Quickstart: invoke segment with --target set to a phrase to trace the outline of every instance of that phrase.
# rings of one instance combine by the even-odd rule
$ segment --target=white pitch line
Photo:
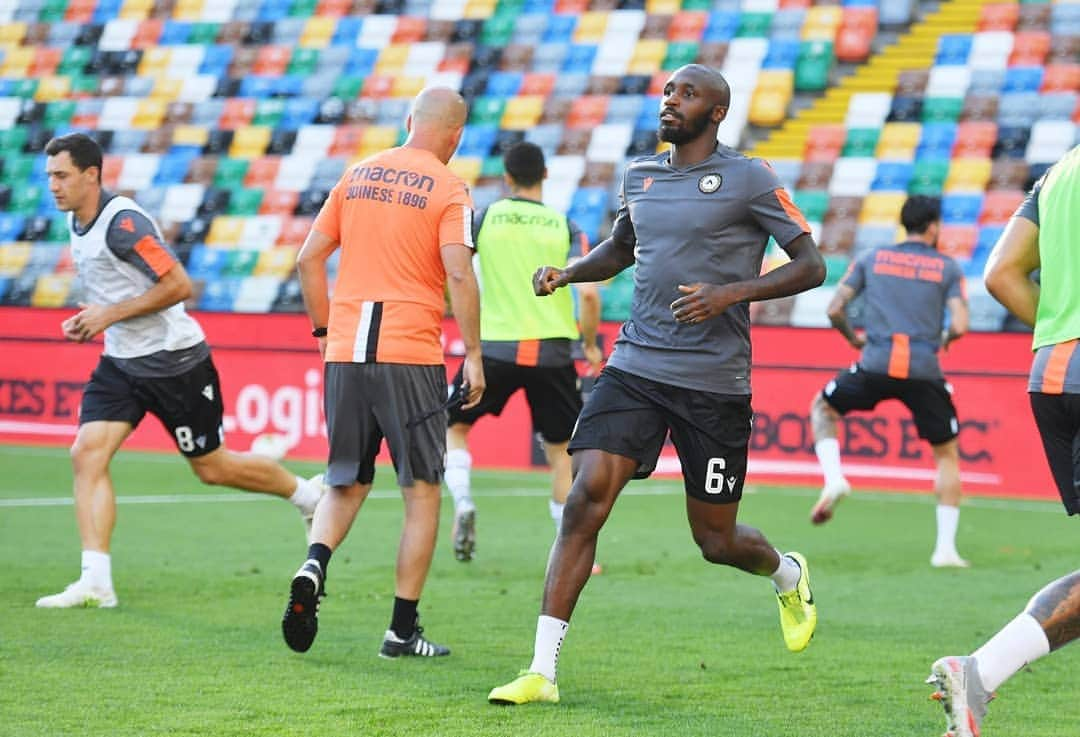
[[[275,500],[271,495],[235,492],[219,494],[163,495],[117,495],[117,504],[169,504],[265,502]],[[1063,514],[1060,504],[1050,500],[1028,500],[993,498],[967,497],[962,503],[964,507],[981,509]],[[906,504],[926,504],[931,495],[926,493],[882,492],[855,492],[845,503],[870,501]],[[70,506],[74,503],[71,497],[27,497],[23,498],[0,499],[0,508],[30,508]],[[473,491],[474,496],[482,498],[533,498],[548,497],[549,491],[545,488],[516,488],[507,487]],[[819,493],[816,489],[788,487],[771,487],[764,493],[757,485],[747,485],[743,492],[750,497],[763,493],[774,496],[813,498]],[[628,488],[621,494],[627,496],[683,496],[682,486],[639,485]],[[395,490],[374,490],[369,494],[368,499],[384,500],[400,499],[400,493]]]

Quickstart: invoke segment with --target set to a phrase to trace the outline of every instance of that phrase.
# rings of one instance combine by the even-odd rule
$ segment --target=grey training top
[[[676,287],[698,283],[722,284],[758,278],[770,234],[783,246],[811,230],[772,170],[763,160],[751,158],[720,144],[714,153],[703,161],[682,169],[671,166],[668,152],[631,161],[623,177],[620,207],[612,229],[612,240],[634,252],[636,263],[631,314],[621,329],[608,364],[629,373],[679,387],[732,395],[749,395],[751,354],[749,308],[747,303],[734,304],[721,315],[694,325],[679,325],[675,320],[669,305],[683,294]]]
[[[942,379],[942,374],[937,357],[948,299],[955,297],[965,298],[963,271],[953,259],[920,242],[909,241],[892,246],[874,249],[853,262],[842,284],[864,295],[866,340],[859,363],[865,371],[889,375],[895,378]]]

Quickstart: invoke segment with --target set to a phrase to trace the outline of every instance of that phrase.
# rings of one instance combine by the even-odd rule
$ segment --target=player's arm
[[[1038,248],[1039,226],[1031,220],[1018,214],[1010,219],[989,257],[984,273],[985,284],[991,295],[1026,325],[1034,327],[1040,292],[1040,286],[1031,279],[1032,272],[1039,268],[1041,262]]]
[[[827,308],[826,312],[832,326],[841,333],[851,346],[860,350],[865,344],[865,338],[854,331],[847,318],[847,306],[856,295],[856,289],[841,283],[837,288]]]
[[[599,288],[595,282],[583,282],[575,285],[578,298],[578,319],[584,356],[589,365],[589,373],[597,373],[602,369],[603,354],[597,340],[601,311],[601,298]],[[570,258],[567,264],[572,264],[589,253],[589,237],[572,221],[568,219],[568,226],[570,233]]]
[[[949,324],[943,334],[942,347],[946,348],[953,342],[965,335],[969,328],[969,309],[966,301],[961,295],[948,298],[946,305],[949,317]]]
[[[80,304],[81,311],[61,324],[65,337],[76,342],[84,342],[92,339],[111,325],[121,321],[157,312],[172,306],[190,297],[192,293],[192,283],[186,271],[170,248],[162,243],[149,219],[137,212],[126,210],[116,214],[106,234],[106,245],[117,257],[134,266],[154,283],[146,291],[132,298],[110,305]]]
[[[338,241],[316,229],[311,229],[297,256],[297,271],[305,308],[314,329],[327,327],[329,318],[329,294],[326,261],[339,245]],[[326,336],[317,338],[320,354],[325,354]]]
[[[475,406],[481,399],[485,386],[480,347],[480,299],[478,285],[472,265],[473,248],[464,244],[446,244],[441,247],[441,255],[446,275],[451,305],[465,349],[465,358],[463,366],[463,383],[468,385],[468,392],[463,408]]]
[[[797,294],[820,285],[825,279],[825,265],[815,243],[808,233],[802,233],[783,246],[791,261],[765,274],[755,278],[721,285],[698,283],[679,285],[678,289],[684,295],[673,302],[670,307],[677,322],[691,324],[715,317],[737,303],[778,298]]]
[[[601,242],[584,257],[562,269],[549,266],[541,267],[534,275],[534,291],[539,296],[545,296],[570,283],[595,282],[605,281],[619,273],[634,263],[633,246],[619,240],[613,236]]]
[[[535,272],[533,279],[534,292],[538,296],[545,296],[570,283],[600,282],[609,279],[633,264],[635,260],[636,235],[626,203],[624,173],[624,191],[620,196],[620,206],[616,213],[610,236],[582,257],[562,269],[548,266],[542,267]]]

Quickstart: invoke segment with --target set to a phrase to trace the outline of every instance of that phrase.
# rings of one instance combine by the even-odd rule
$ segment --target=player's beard
[[[684,119],[681,126],[677,127],[668,126],[661,124],[658,130],[658,137],[662,141],[677,145],[685,144],[698,138],[708,127],[709,119],[707,115],[701,115],[696,118]]]

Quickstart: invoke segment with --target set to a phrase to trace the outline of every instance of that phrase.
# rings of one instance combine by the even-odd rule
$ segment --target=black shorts
[[[726,395],[678,387],[644,378],[607,366],[601,374],[583,409],[568,450],[596,449],[630,458],[640,463],[634,478],[645,478],[652,473],[669,432],[681,463],[686,493],[696,499],[711,503],[732,503],[741,500],[747,465],[747,455],[752,423],[751,401],[749,395]]]
[[[1048,394],[1033,392],[1029,396],[1035,420],[1040,433],[1049,466],[1063,503],[1068,513],[1072,515],[1080,513],[1080,394]]]
[[[411,487],[417,481],[439,483],[443,476],[446,435],[446,410],[433,411],[443,406],[447,396],[445,366],[332,362],[325,365],[324,402],[328,433],[329,455],[325,481],[333,486],[347,486],[354,483],[369,484],[374,478],[375,462],[381,442],[385,436],[400,487]]]
[[[842,415],[854,410],[870,410],[883,400],[898,399],[910,410],[920,437],[934,446],[954,439],[959,431],[956,410],[951,397],[951,387],[943,380],[915,379],[898,379],[886,375],[864,371],[857,364],[847,371],[842,372],[826,385],[822,392],[826,402]]]
[[[534,426],[546,443],[562,443],[569,439],[582,406],[580,383],[574,366],[524,366],[496,359],[482,358],[486,387],[480,403],[471,409],[463,410],[458,406],[449,411],[449,424],[463,423],[471,425],[485,415],[500,415],[510,397],[520,389],[524,389]],[[455,389],[461,386],[464,367],[459,367],[453,381]]]
[[[171,434],[180,452],[189,458],[202,456],[220,447],[224,438],[222,425],[223,405],[218,374],[209,356],[187,372],[173,377],[149,378],[133,376],[121,370],[110,357],[102,356],[83,392],[79,421],[80,425],[96,421],[118,421],[137,426],[147,412],[157,417]]]

